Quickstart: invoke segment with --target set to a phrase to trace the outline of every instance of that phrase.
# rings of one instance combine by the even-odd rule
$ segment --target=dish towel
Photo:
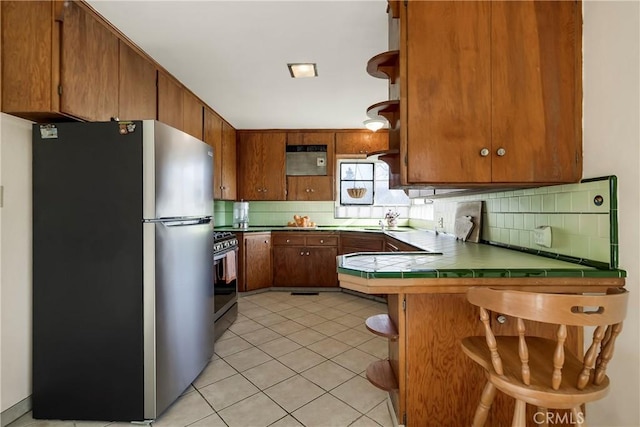
[[[236,251],[232,250],[226,254],[225,259],[225,263],[224,267],[225,271],[225,279],[226,283],[229,283],[236,279]]]

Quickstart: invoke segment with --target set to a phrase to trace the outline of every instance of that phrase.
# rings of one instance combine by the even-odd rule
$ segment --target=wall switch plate
[[[535,228],[533,232],[534,234],[534,243],[537,245],[549,248],[551,248],[552,244],[552,233],[551,226],[540,226]]]

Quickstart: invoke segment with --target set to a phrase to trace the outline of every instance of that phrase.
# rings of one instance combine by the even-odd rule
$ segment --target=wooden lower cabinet
[[[408,427],[423,426],[470,426],[486,380],[482,369],[461,351],[460,342],[462,338],[475,335],[484,336],[484,330],[479,319],[478,309],[467,302],[465,293],[435,294],[388,294],[389,323],[395,333],[389,340],[389,362],[374,362],[367,370],[367,376],[374,385],[386,384],[398,422]],[[510,426],[513,412],[514,401],[498,392],[486,426]],[[499,313],[492,313],[491,322],[496,335],[517,335],[515,321],[508,317],[500,317]],[[567,348],[576,353],[581,352],[582,332],[575,328],[568,331]],[[526,327],[540,336],[553,337],[555,330],[545,325],[529,323]],[[527,425],[534,425],[533,408],[528,408]],[[372,330],[367,320],[367,327],[378,335],[382,334]]]
[[[346,232],[341,234],[340,245],[340,254],[345,254],[357,252],[383,252],[385,249],[385,238],[384,234],[375,232],[367,233],[369,232]]]
[[[422,249],[417,248],[411,245],[398,240],[389,236],[385,236],[385,247],[384,252],[395,252],[418,251],[422,251]]]
[[[324,233],[310,231],[301,233],[291,232],[273,232],[273,286],[303,287],[338,287],[336,268],[336,257],[338,253],[338,233]]]
[[[238,233],[238,237],[241,242],[239,250],[239,276],[238,291],[243,292],[270,287],[272,283],[271,233],[269,232],[259,233]]]

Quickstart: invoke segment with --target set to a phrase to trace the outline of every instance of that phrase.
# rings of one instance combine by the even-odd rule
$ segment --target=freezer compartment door
[[[209,218],[199,221],[145,223],[145,364],[145,417],[151,419],[156,418],[190,385],[206,365],[213,354],[214,289],[213,264],[213,226]],[[152,283],[151,276],[155,276],[155,283]]]
[[[143,215],[144,219],[213,216],[213,191],[212,187],[213,165],[213,149],[205,143],[183,132],[157,121],[144,121],[143,160],[143,174],[144,202]]]

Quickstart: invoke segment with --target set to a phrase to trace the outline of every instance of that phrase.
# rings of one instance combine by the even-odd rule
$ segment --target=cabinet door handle
[[[501,157],[505,155],[506,154],[506,150],[505,149],[501,147],[502,148],[499,148],[496,152],[497,155]]]
[[[496,321],[500,324],[505,324],[507,320],[507,317],[504,315],[501,314],[496,316]]]
[[[267,188],[263,188],[263,192],[267,192]]]
[[[267,244],[269,243],[269,240],[265,240],[264,243]]]
[[[314,193],[312,192],[316,191],[314,189],[310,189],[310,192]]]
[[[288,239],[287,238],[286,243],[290,243],[290,239]]]
[[[300,253],[301,256],[304,256],[304,252],[302,250]]]
[[[483,148],[480,150],[480,154],[483,158],[484,157],[488,156],[490,152],[489,149],[485,148]]]
[[[306,252],[306,256],[309,256],[310,254],[310,252]]]
[[[309,190],[308,188],[304,190],[308,193],[310,192],[310,189]]]
[[[320,243],[323,244],[324,242],[323,238],[322,240],[321,238]]]

